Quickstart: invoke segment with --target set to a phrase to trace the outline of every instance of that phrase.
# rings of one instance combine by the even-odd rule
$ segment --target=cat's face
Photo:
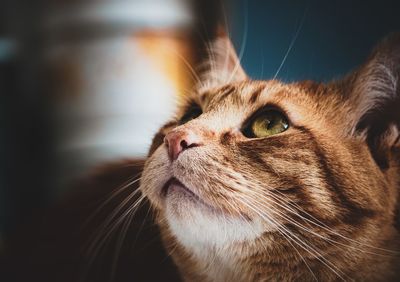
[[[181,109],[176,118],[161,129],[154,140],[141,180],[141,190],[146,195],[157,212],[159,220],[183,246],[190,248],[194,246],[214,246],[222,248],[237,243],[261,240],[266,245],[271,244],[271,235],[278,235],[294,240],[298,238],[312,238],[317,246],[329,244],[320,237],[341,241],[341,237],[350,238],[368,228],[369,235],[378,233],[382,226],[391,221],[397,196],[387,175],[393,159],[385,159],[388,167],[380,167],[368,141],[368,133],[359,124],[366,110],[355,105],[359,98],[356,94],[349,94],[348,85],[334,83],[327,85],[308,82],[285,84],[275,81],[251,81],[242,77],[231,83],[196,90]],[[397,132],[389,126],[386,137]],[[348,81],[358,80],[351,76]]]
[[[265,232],[274,232],[292,220],[299,221],[295,214],[311,215],[323,222],[345,219],[363,222],[382,204],[380,192],[367,184],[377,181],[374,175],[377,171],[375,164],[369,156],[367,147],[355,140],[343,138],[347,117],[340,112],[333,113],[323,112],[329,105],[324,97],[301,85],[283,85],[277,82],[255,82],[247,81],[209,90],[194,96],[176,122],[162,130],[163,140],[148,159],[142,179],[142,189],[168,222],[171,229],[181,241],[195,241],[222,244],[259,237]],[[269,119],[279,129],[275,132],[269,132],[268,125],[257,124],[258,120]],[[365,165],[372,174],[364,174]],[[336,121],[330,120],[335,113]]]

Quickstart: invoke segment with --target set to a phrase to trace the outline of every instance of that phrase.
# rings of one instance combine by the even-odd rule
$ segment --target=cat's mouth
[[[251,217],[247,214],[243,212],[235,213],[224,208],[220,206],[214,205],[205,199],[200,196],[194,191],[185,185],[175,177],[172,177],[164,184],[161,190],[160,195],[164,200],[168,201],[167,197],[171,199],[174,203],[179,205],[184,202],[187,203],[189,202],[200,208],[204,211],[211,212],[212,215],[222,215],[226,218],[238,217],[246,220],[250,222],[252,221]]]
[[[189,195],[190,196],[195,198],[199,198],[195,193],[184,185],[184,184],[174,177],[172,177],[165,183],[161,191],[161,195],[166,198],[168,194],[177,191],[179,191]]]
[[[166,182],[161,190],[161,196],[166,199],[169,195],[174,194],[178,194],[183,196],[203,205],[204,206],[210,209],[215,210],[215,207],[210,204],[206,202],[195,193],[176,178],[172,177]]]

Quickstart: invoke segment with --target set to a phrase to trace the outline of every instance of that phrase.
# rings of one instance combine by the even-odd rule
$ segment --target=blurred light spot
[[[7,38],[0,38],[0,62],[3,62],[11,60],[11,59],[15,56],[17,47],[15,41]]]
[[[191,24],[192,16],[187,1],[181,0],[134,0],[128,1],[111,1],[80,4],[79,6],[66,7],[57,11],[51,11],[45,22],[45,28],[56,29],[84,23],[87,24],[99,24],[104,23],[118,25],[126,25],[155,28],[159,27],[166,28],[187,26]]]
[[[184,95],[190,88],[191,81],[193,76],[189,68],[192,62],[193,56],[190,44],[188,38],[173,32],[147,32],[136,33],[136,40],[137,40],[142,52],[148,57],[158,70],[160,70],[163,74],[173,85],[175,89],[175,95]]]
[[[56,153],[59,160],[61,176],[57,179],[62,183],[64,179],[75,178],[92,166],[104,162],[124,158],[145,158],[154,135],[162,124],[171,119],[176,109],[176,102],[192,87],[193,75],[188,67],[193,64],[194,54],[190,25],[193,11],[187,6],[190,1],[178,0],[143,0],[141,1],[111,1],[77,4],[72,2],[47,13],[44,21],[47,34],[56,35],[57,40],[48,40],[44,50],[44,63],[54,102],[54,116],[57,142]],[[76,32],[85,35],[78,38],[67,36]]]

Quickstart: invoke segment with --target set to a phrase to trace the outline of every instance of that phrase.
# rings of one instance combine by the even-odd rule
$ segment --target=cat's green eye
[[[283,114],[278,111],[273,110],[269,110],[257,115],[250,123],[245,131],[245,136],[253,138],[259,138],[266,137],[277,134],[283,132],[288,129],[289,123],[287,119]]]
[[[180,124],[183,124],[191,120],[196,118],[202,114],[202,109],[196,104],[192,104],[180,120]]]

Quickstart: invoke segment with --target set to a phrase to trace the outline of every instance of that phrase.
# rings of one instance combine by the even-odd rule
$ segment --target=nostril
[[[189,146],[186,140],[181,140],[180,145],[183,150],[189,148]]]
[[[189,143],[185,140],[181,140],[180,145],[180,146],[182,150],[182,151],[187,149],[199,146],[199,144],[197,143]]]
[[[192,143],[188,144],[185,140],[183,145],[182,143],[181,145],[183,150],[199,146],[201,145],[198,143]]]

